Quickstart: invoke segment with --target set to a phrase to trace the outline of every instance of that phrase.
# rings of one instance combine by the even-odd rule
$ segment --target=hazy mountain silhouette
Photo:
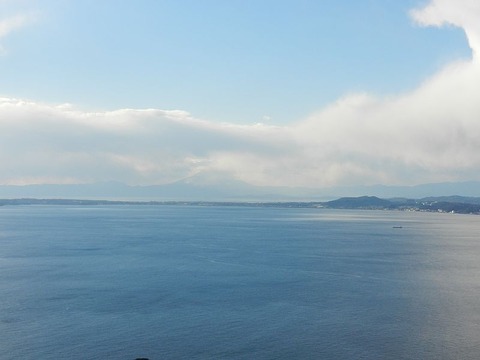
[[[448,196],[480,197],[480,182],[473,181],[467,182],[425,184],[414,186],[389,186],[383,185],[369,186],[321,188],[317,189],[306,188],[255,186],[220,174],[200,174],[164,185],[132,186],[117,182],[103,182],[88,184],[52,184],[15,186],[17,185],[0,185],[0,198],[67,198],[90,199],[146,200],[165,200],[238,201],[322,201],[335,199],[341,197],[352,197],[365,195],[386,198],[400,197],[409,198],[418,198]]]

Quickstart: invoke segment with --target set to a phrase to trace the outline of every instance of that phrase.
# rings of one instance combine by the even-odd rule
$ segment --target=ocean
[[[0,359],[44,360],[53,359],[213,359],[478,359],[480,355],[480,216],[437,213],[217,206],[146,205],[78,206],[46,206],[2,206],[0,210]]]

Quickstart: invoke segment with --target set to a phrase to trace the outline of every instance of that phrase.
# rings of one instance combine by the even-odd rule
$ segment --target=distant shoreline
[[[372,196],[362,196],[360,197],[346,197],[335,200],[325,202],[311,201],[287,201],[270,202],[252,201],[146,201],[112,200],[68,199],[44,199],[34,198],[0,199],[0,206],[13,205],[69,205],[88,206],[111,205],[137,205],[141,206],[150,205],[216,206],[270,207],[271,208],[317,208],[355,210],[393,210],[463,214],[469,214],[480,215],[480,198],[454,197],[441,197],[417,199],[396,198],[390,199],[383,199]]]

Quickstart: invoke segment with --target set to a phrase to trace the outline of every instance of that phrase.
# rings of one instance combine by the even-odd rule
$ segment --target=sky
[[[480,49],[480,3],[476,0],[351,0],[227,0],[81,0],[0,0],[0,184],[55,184],[118,181],[133,185],[163,184],[199,176],[211,179],[234,179],[261,186],[322,187],[360,185],[413,185],[431,182],[480,180],[480,65],[477,54]]]

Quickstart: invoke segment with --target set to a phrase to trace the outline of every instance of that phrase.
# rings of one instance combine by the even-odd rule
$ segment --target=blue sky
[[[361,184],[415,184],[425,182],[471,180],[480,179],[476,90],[480,82],[476,52],[479,36],[480,5],[474,0],[391,1],[387,0],[332,1],[226,0],[125,1],[103,0],[0,0],[0,162],[3,168],[0,183],[8,184],[93,182],[115,180],[133,184],[162,184],[202,174],[216,174],[221,178],[233,178],[253,184],[318,187]]]
[[[469,50],[462,30],[458,28],[423,28],[414,24],[407,12],[420,1],[393,1],[377,0],[343,1],[214,0],[140,1],[89,0],[75,1],[38,1],[4,1],[3,7],[13,14],[23,12],[32,17],[31,23],[2,40],[2,45],[8,53],[0,58],[1,94],[56,103],[72,103],[87,109],[146,108],[183,109],[197,117],[217,121],[241,123],[271,122],[283,124],[299,120],[347,93],[362,91],[383,94],[393,94],[409,90],[451,60],[469,57]]]

